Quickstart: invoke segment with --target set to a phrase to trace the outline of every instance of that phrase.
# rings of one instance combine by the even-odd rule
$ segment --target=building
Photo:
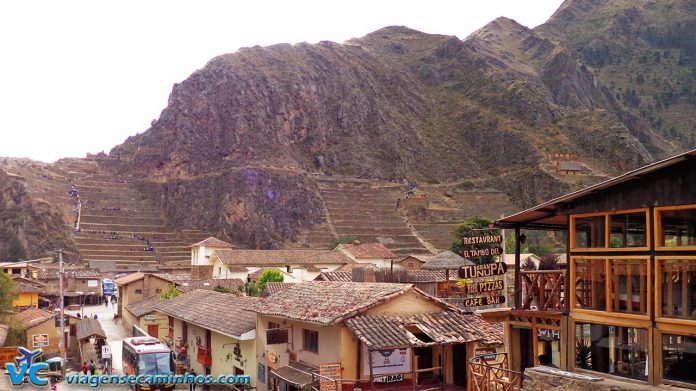
[[[0,262],[0,268],[7,274],[11,276],[20,276],[32,278],[36,278],[38,270],[37,267],[30,263],[26,262]]]
[[[66,306],[74,305],[79,306],[83,304],[92,305],[97,304],[101,301],[102,291],[102,282],[101,273],[92,269],[87,269],[80,265],[73,264],[64,266],[64,274],[63,285],[65,301]],[[38,265],[37,279],[45,283],[45,289],[42,290],[40,296],[45,298],[54,305],[58,305],[60,294],[60,282],[58,276],[59,273],[58,264],[51,263]]]
[[[157,338],[168,334],[168,318],[160,313],[156,311],[159,304],[166,300],[157,295],[135,302],[129,303],[123,307],[123,320],[125,325],[135,325],[146,331],[148,335]]]
[[[284,276],[284,282],[294,283],[313,280],[323,271],[331,271],[345,264],[353,263],[353,260],[340,251],[322,250],[250,250],[229,249],[225,250],[215,250],[210,257],[213,268],[213,278],[237,278],[246,282],[250,281],[253,274],[267,268],[274,268],[282,272]]]
[[[578,175],[582,174],[583,169],[581,164],[571,161],[559,161],[558,164],[558,172],[564,175]]]
[[[354,241],[353,243],[347,244],[339,244],[335,250],[344,254],[356,263],[363,264],[371,264],[380,267],[391,267],[392,262],[396,262],[400,257],[390,250],[384,245],[380,243],[362,243],[358,241]]]
[[[408,270],[420,270],[423,264],[432,259],[433,254],[411,254],[404,257],[397,262],[395,262],[395,266],[397,264],[401,267]]]
[[[212,265],[210,258],[214,251],[235,248],[235,246],[231,244],[218,239],[214,237],[210,237],[202,241],[196,243],[190,246],[191,250],[191,269],[192,277],[197,278],[208,278],[212,276]]]
[[[179,278],[188,280],[191,277],[184,275],[156,274],[137,272],[115,280],[114,283],[118,286],[119,298],[117,305],[117,314],[124,319],[125,326],[129,327],[137,320],[131,316],[123,310],[128,305],[160,294],[172,284],[177,285]]]
[[[446,384],[468,386],[467,361],[481,348],[494,350],[502,344],[502,328],[482,320],[479,316],[461,313],[458,309],[422,292],[410,284],[313,281],[293,285],[247,308],[257,313],[257,369],[259,390],[299,390],[311,383],[315,386],[321,374],[332,389],[331,378],[335,378],[341,390],[369,389],[371,383],[388,382],[390,389],[413,389],[413,382],[423,385],[438,383],[443,376],[442,365]],[[422,370],[417,376],[415,369]]]
[[[198,290],[164,301],[157,306],[157,311],[167,317],[168,328],[166,335],[160,335],[160,339],[165,341],[176,351],[177,373],[183,373],[192,370],[201,375],[249,375],[255,384],[256,354],[256,315],[243,309],[245,307],[261,299],[205,290]]]
[[[59,355],[59,350],[60,334],[54,320],[55,316],[54,312],[33,308],[28,308],[10,317],[10,321],[24,329],[26,340],[26,347],[30,349],[35,349],[39,348],[43,349],[44,357],[50,357]]]
[[[536,365],[551,365],[572,371],[654,386],[665,384],[696,388],[696,273],[696,149],[629,172],[585,189],[573,192],[497,221],[496,226],[515,230],[519,239],[521,229],[559,230],[567,232],[567,270],[516,272],[515,288],[516,308],[494,315],[506,321],[511,368],[519,371]],[[515,268],[520,271],[519,241]]]
[[[12,307],[18,308],[24,308],[28,307],[39,308],[39,302],[40,300],[39,293],[45,289],[45,284],[37,280],[16,275],[12,277],[14,284],[14,291],[17,297],[11,302]]]

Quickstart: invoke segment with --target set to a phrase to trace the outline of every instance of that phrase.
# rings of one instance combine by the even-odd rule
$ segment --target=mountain
[[[366,240],[378,240],[401,252],[447,248],[453,224],[472,213],[491,217],[534,204],[635,167],[696,146],[693,92],[695,69],[694,6],[687,1],[569,0],[544,24],[531,30],[508,18],[498,18],[466,38],[429,34],[393,25],[343,43],[324,42],[251,47],[216,57],[173,88],[167,106],[146,132],[130,137],[99,160],[100,170],[137,179],[137,188],[157,205],[177,227],[209,231],[257,248],[322,245],[335,236],[364,234]],[[392,210],[414,185],[416,198],[408,200],[409,212]]]

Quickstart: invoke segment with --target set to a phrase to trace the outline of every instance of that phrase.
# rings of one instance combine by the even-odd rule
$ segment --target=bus
[[[102,280],[102,294],[104,297],[111,296],[115,296],[116,294],[116,288],[115,284],[113,280],[108,278],[106,278]]]
[[[127,338],[123,340],[122,361],[123,371],[124,375],[167,375],[174,374],[174,365],[172,353],[168,346],[151,336],[140,336]],[[133,386],[136,391],[159,390],[174,390],[175,384],[158,384],[156,385],[135,385]]]

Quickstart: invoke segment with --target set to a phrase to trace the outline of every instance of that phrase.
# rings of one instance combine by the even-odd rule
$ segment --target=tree
[[[25,247],[16,235],[12,235],[7,245],[7,248],[2,256],[8,261],[19,261],[27,259],[27,253]]]
[[[16,298],[16,294],[14,291],[14,282],[10,276],[6,273],[0,269],[0,318],[4,314],[10,309],[12,305],[12,301]]]
[[[248,282],[244,284],[244,292],[245,292],[247,296],[253,296],[257,297],[261,294],[256,283],[252,282]]]
[[[459,238],[489,235],[495,235],[499,234],[499,231],[495,229],[488,229],[493,220],[484,217],[476,216],[469,216],[464,219],[464,222],[455,228],[453,233],[458,239],[454,240],[451,245],[451,251],[458,254],[462,253],[464,249],[471,246],[464,246]],[[483,256],[471,260],[478,264],[493,263],[493,256]],[[498,244],[481,244],[476,246],[476,248],[489,248],[496,247]]]
[[[340,236],[329,243],[329,248],[333,249],[337,247],[340,244],[348,244],[353,242],[358,239],[354,237],[349,235],[342,235],[344,236]]]
[[[173,284],[169,284],[165,290],[161,293],[161,298],[166,299],[171,299],[179,296],[183,293]]]
[[[284,278],[283,274],[277,269],[266,269],[261,275],[258,280],[257,287],[259,292],[262,292],[267,282],[283,282]]]

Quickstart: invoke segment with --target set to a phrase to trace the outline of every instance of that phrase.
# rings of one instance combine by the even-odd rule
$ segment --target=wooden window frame
[[[570,215],[570,223],[569,227],[570,231],[570,251],[573,252],[637,252],[650,250],[651,226],[649,218],[649,208],[636,208],[631,209],[612,211],[584,213]],[[641,212],[645,213],[645,224],[646,246],[640,247],[610,247],[611,228],[610,221],[610,217],[614,215],[637,213]],[[605,233],[604,231],[604,247],[580,248],[576,248],[575,231],[575,222],[577,218],[597,217],[604,216]]]
[[[307,329],[303,329],[303,344],[302,342],[303,351],[310,352],[316,354],[320,353],[319,352],[319,332],[316,330]],[[308,346],[308,340],[307,335],[308,333],[312,333],[316,334],[316,350],[311,350],[312,346]]]
[[[664,261],[669,260],[677,260],[696,261],[696,255],[687,256],[683,255],[678,255],[674,256],[655,256],[654,272],[656,277],[654,293],[655,311],[655,321],[662,324],[687,325],[695,330],[693,335],[696,335],[696,319],[688,319],[664,317],[662,313],[662,293],[663,289],[662,284],[662,277],[661,266]]]
[[[613,256],[587,256],[579,255],[570,257],[570,312],[575,315],[590,315],[582,319],[592,319],[592,322],[606,322],[606,320],[598,320],[612,318],[617,319],[624,318],[622,319],[642,320],[649,321],[652,314],[653,302],[656,289],[653,289],[652,279],[653,268],[651,265],[651,258],[649,255]],[[613,281],[611,269],[611,260],[642,260],[646,262],[646,312],[646,314],[619,312],[613,311],[612,295],[613,287]],[[579,259],[595,259],[604,260],[605,280],[605,310],[596,310],[581,308],[576,308],[577,300],[575,283],[577,278],[576,275],[576,261]],[[595,318],[599,313],[602,318]]]
[[[664,246],[657,246],[660,242],[662,235],[662,224],[660,216],[660,212],[665,211],[685,210],[692,209],[696,209],[696,204],[688,204],[684,205],[677,205],[671,206],[655,207],[653,213],[654,213],[655,235],[655,251],[696,251],[696,246],[678,246],[674,247]]]

